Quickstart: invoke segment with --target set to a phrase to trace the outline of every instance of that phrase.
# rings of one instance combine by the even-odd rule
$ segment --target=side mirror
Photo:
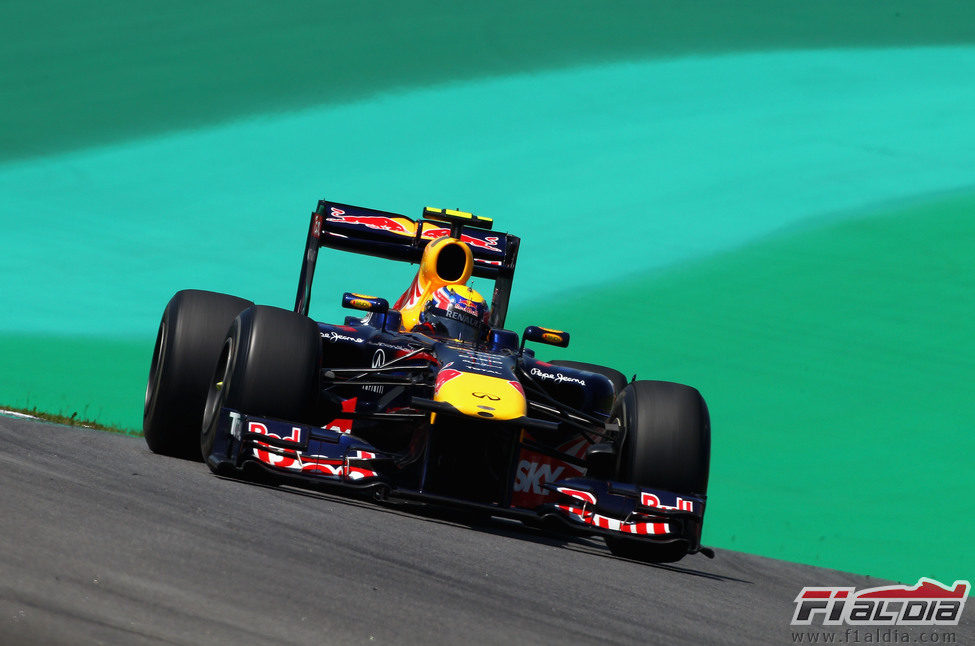
[[[527,326],[522,336],[522,349],[526,341],[538,342],[563,348],[568,347],[570,336],[568,332],[550,329],[537,326]]]
[[[389,304],[387,300],[382,298],[367,296],[348,292],[343,295],[342,306],[346,308],[378,313],[386,313],[389,309]]]

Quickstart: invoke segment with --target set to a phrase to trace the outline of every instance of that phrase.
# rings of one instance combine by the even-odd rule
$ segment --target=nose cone
[[[463,414],[484,419],[508,420],[524,417],[527,411],[526,400],[519,383],[500,378],[455,370],[448,368],[440,372],[435,385],[434,400],[450,404]]]

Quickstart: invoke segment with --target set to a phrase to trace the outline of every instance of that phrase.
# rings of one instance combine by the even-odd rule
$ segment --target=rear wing
[[[295,306],[295,312],[308,316],[311,290],[319,247],[325,247],[418,264],[426,246],[433,239],[450,235],[468,244],[473,254],[473,275],[494,280],[495,284],[492,300],[490,326],[503,329],[508,306],[520,239],[513,235],[491,231],[491,221],[457,212],[425,209],[426,219],[414,220],[403,215],[321,200],[312,215],[301,270]]]

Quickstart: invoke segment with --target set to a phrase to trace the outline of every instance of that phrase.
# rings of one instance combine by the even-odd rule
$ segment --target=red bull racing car
[[[202,460],[217,474],[321,488],[337,488],[370,496],[463,507],[583,534],[603,536],[612,553],[651,562],[675,561],[690,553],[714,554],[701,543],[710,457],[710,423],[706,404],[695,388],[665,381],[629,381],[613,368],[571,361],[541,361],[526,343],[568,346],[567,332],[530,325],[521,335],[504,327],[520,241],[515,235],[492,231],[492,221],[465,212],[426,208],[421,219],[322,200],[311,216],[294,311],[259,305],[230,295],[194,290],[179,291],[166,306],[158,332],[145,399],[144,434],[151,451]],[[391,307],[386,299],[345,292],[342,305],[358,312],[340,324],[319,323],[308,317],[313,278],[322,246],[420,265],[412,283]],[[490,302],[465,284],[473,275],[494,282]],[[327,272],[330,285],[341,272]]]

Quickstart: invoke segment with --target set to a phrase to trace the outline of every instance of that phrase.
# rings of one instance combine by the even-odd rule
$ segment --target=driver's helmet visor
[[[448,338],[472,342],[479,341],[484,335],[486,325],[483,320],[476,316],[460,309],[451,304],[445,309],[437,307],[428,307],[420,317],[421,322],[433,324],[438,333]]]

